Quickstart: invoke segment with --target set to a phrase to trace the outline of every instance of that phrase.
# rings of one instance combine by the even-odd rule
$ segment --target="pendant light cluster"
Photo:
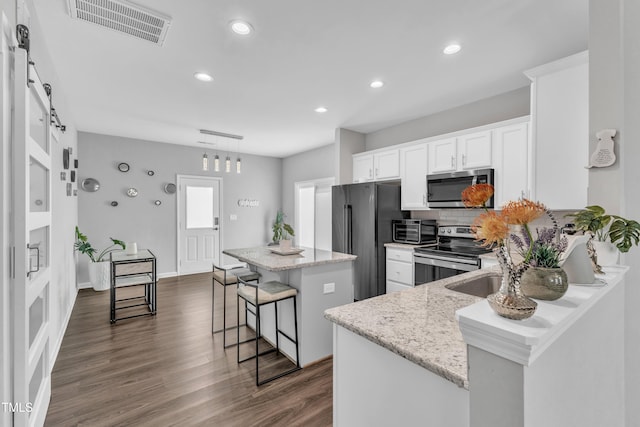
[[[202,129],[201,128],[200,133],[206,135],[212,135],[220,137],[230,138],[236,140],[236,151],[237,155],[236,164],[236,173],[240,174],[242,169],[241,162],[238,152],[238,142],[243,139],[243,136]],[[202,171],[209,171],[209,161],[207,153],[205,152],[202,158]],[[225,173],[231,173],[231,158],[227,149],[227,153],[225,161]],[[220,172],[220,157],[216,152],[213,163],[214,172]],[[199,141],[201,144],[211,144],[207,142]]]

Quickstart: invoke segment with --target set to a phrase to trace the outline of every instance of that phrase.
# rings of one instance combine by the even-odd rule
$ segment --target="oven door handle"
[[[455,259],[433,255],[414,254],[414,262],[420,264],[432,265],[432,266],[449,268],[458,270],[471,271],[478,269],[478,261],[469,259]]]

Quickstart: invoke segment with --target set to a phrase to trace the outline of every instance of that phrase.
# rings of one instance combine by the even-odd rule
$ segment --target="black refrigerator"
[[[385,243],[392,242],[392,220],[407,217],[400,209],[400,185],[376,183],[359,183],[332,187],[332,247],[333,251],[357,255],[354,265],[354,297],[356,301],[384,294],[386,290],[386,280]]]

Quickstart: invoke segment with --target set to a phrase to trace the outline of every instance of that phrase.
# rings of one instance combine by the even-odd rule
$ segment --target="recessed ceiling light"
[[[316,108],[315,111],[315,112],[320,113],[324,113],[328,111],[327,108],[321,106],[321,107]]]
[[[380,88],[384,86],[384,82],[383,82],[379,80],[375,80],[371,82],[370,85],[371,88]]]
[[[230,23],[231,28],[233,32],[239,35],[249,35],[253,30],[252,26],[247,22],[239,20],[235,20]]]
[[[461,46],[458,44],[450,44],[443,49],[443,53],[449,55],[457,53],[461,50]]]
[[[213,81],[213,77],[210,75],[206,73],[202,72],[196,72],[194,75],[194,77],[198,80],[205,82],[209,82]]]

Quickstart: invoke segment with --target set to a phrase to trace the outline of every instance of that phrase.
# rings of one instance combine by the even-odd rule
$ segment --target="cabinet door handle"
[[[373,171],[370,167],[369,172],[369,177],[372,178],[373,178]]]
[[[454,168],[455,166],[454,161],[455,163],[455,159],[454,156],[451,156],[451,167]]]
[[[377,167],[375,170],[375,175],[376,177],[379,176],[379,170]]]
[[[464,154],[462,154],[462,165],[465,166],[466,164],[466,155]]]
[[[423,205],[426,206],[426,194],[423,194]]]

